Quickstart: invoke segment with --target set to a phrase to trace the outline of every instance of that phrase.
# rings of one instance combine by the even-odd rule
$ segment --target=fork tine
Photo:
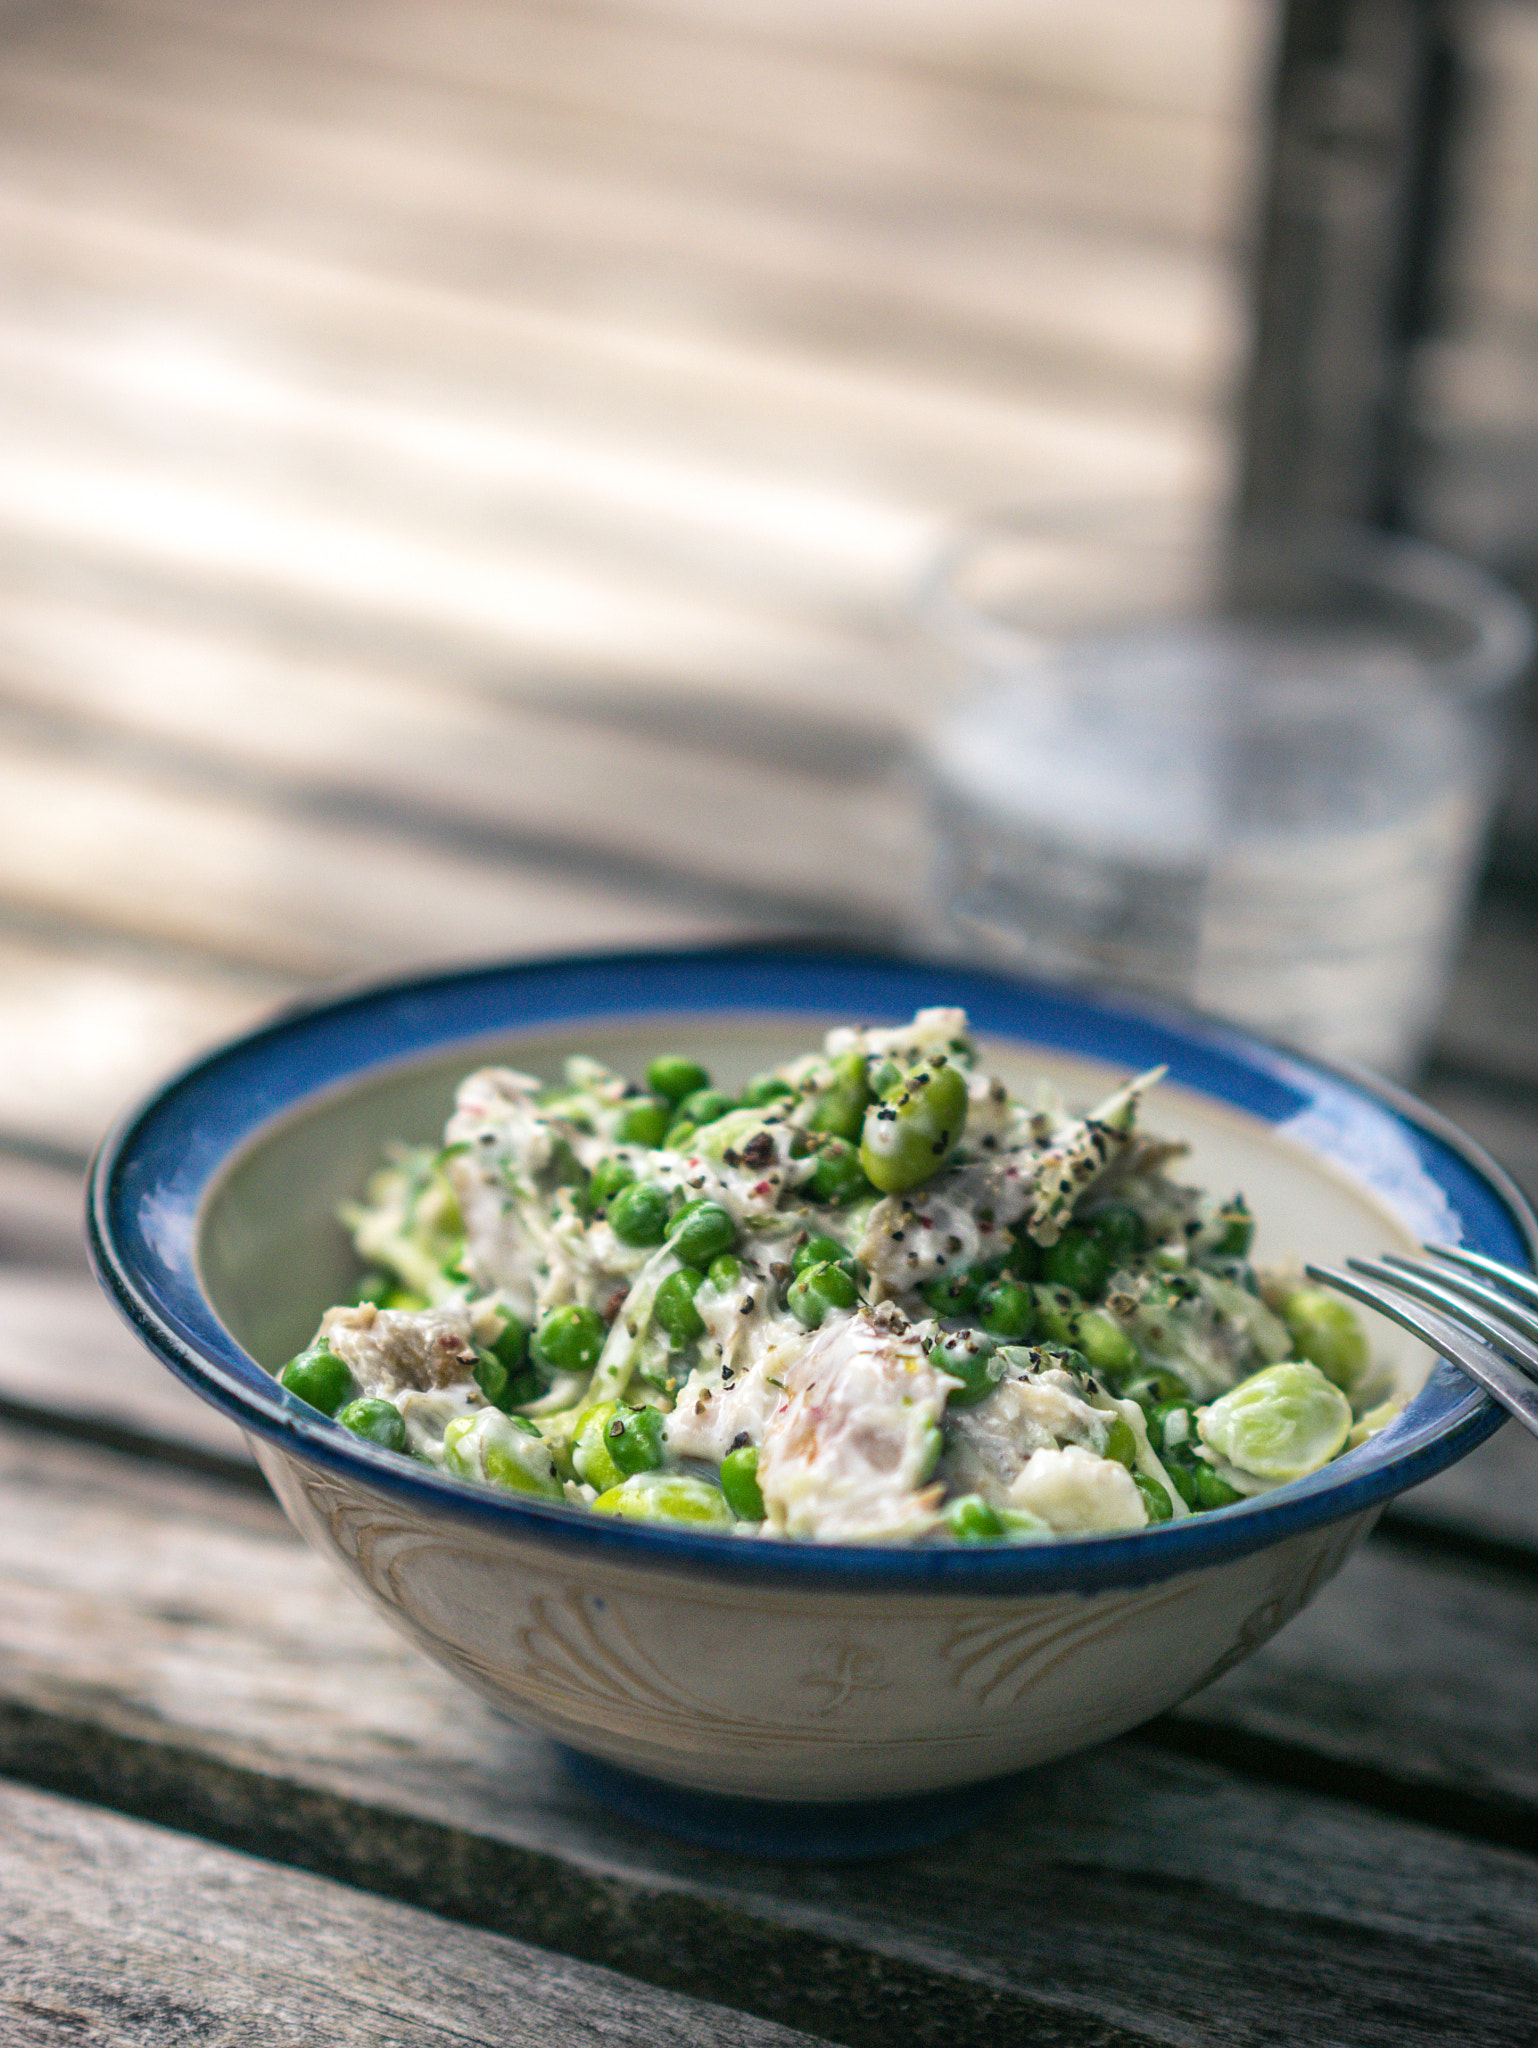
[[[1528,1276],[1490,1261],[1478,1270],[1464,1260],[1452,1263],[1444,1252],[1427,1245],[1431,1258],[1409,1258],[1391,1251],[1382,1255],[1383,1264],[1435,1281],[1467,1299],[1491,1310],[1524,1334],[1538,1341],[1538,1283],[1529,1283],[1526,1289],[1518,1292],[1518,1283],[1528,1280]],[[1488,1279],[1480,1276],[1487,1270],[1493,1276]]]
[[[1428,1309],[1407,1305],[1399,1291],[1404,1281],[1391,1273],[1389,1286],[1378,1285],[1353,1273],[1309,1265],[1305,1269],[1310,1278],[1334,1288],[1375,1309],[1425,1341],[1462,1370],[1538,1437],[1538,1388],[1517,1369],[1466,1330]]]
[[[1347,1260],[1351,1269],[1410,1293],[1538,1375],[1538,1328],[1516,1304],[1462,1275],[1443,1273],[1425,1263],[1387,1254],[1383,1261]]]
[[[1428,1243],[1423,1248],[1437,1258],[1488,1276],[1498,1281],[1505,1288],[1538,1306],[1538,1279],[1490,1257],[1459,1247]]]

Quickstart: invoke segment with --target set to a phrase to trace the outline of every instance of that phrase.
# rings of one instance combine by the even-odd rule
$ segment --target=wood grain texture
[[[1511,1548],[1527,1555],[1538,1555],[1538,1441],[1514,1422],[1508,1422],[1483,1447],[1435,1478],[1401,1496],[1389,1507],[1386,1528],[1421,1529],[1433,1535]]]
[[[0,1951],[0,2030],[9,2048],[54,2048],[87,2040],[96,2048],[176,2048],[190,2040],[227,2048],[452,2048],[453,2043],[502,2048],[622,2048],[814,2048],[807,2035],[656,1989],[316,1878],[54,1797],[0,1785],[0,1884],[7,1902]]]
[[[1453,1827],[1480,1828],[1538,1853],[1538,1576],[1527,1553],[1515,1569],[1426,1543],[1386,1536],[1369,1542],[1336,1584],[1252,1658],[1177,1710],[1169,1733],[1195,1754],[1224,1755],[1285,1772],[1311,1758],[1318,1783],[1333,1783]]]
[[[1538,1868],[1528,1856],[1304,1789],[1310,1752],[1330,1763],[1330,1716],[1387,1784],[1399,1750],[1448,1788],[1530,1827],[1537,1792],[1527,1734],[1535,1690],[1529,1582],[1479,1584],[1434,1612],[1417,1558],[1369,1561],[1369,1599],[1353,1606],[1354,1570],[1314,1610],[1336,1616],[1302,1649],[1310,1616],[1226,1682],[1220,1711],[1186,1725],[1184,1740],[1220,1751],[1238,1727],[1289,1753],[1291,1783],[1267,1782],[1141,1739],[1002,1785],[997,1818],[952,1846],[879,1865],[785,1871],[686,1849],[609,1820],[564,1784],[543,1744],[519,1733],[402,1645],[301,1547],[263,1497],[28,1433],[7,1435],[0,1503],[0,1765],[10,1773],[670,1985],[855,2043],[881,2039],[994,2044],[1011,2027],[1057,2041],[1271,2042],[1282,2003],[1297,2037],[1346,2042],[1526,2041],[1527,2001],[1538,1992]],[[1397,1612],[1401,1664],[1380,1637],[1387,1611]],[[818,1966],[798,1972],[786,1960],[802,1944]],[[1481,1713],[1491,1760],[1473,1764]]]
[[[240,1429],[184,1386],[133,1335],[91,1280],[77,1271],[41,1270],[0,1276],[0,1412],[44,1420],[51,1426],[196,1463],[199,1453],[230,1467],[250,1469],[252,1461]],[[82,1260],[77,1239],[74,1262]],[[0,1191],[8,1177],[0,1172]]]

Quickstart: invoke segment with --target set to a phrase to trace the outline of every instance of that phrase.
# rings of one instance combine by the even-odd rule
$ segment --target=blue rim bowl
[[[374,986],[289,1010],[179,1072],[124,1117],[102,1144],[88,1182],[88,1241],[102,1286],[148,1347],[200,1396],[274,1448],[434,1513],[519,1536],[556,1552],[673,1571],[682,1565],[738,1581],[1008,1596],[1137,1585],[1242,1556],[1309,1529],[1372,1509],[1464,1456],[1504,1421],[1503,1411],[1443,1360],[1390,1429],[1335,1464],[1272,1495],[1151,1531],[1023,1547],[937,1549],[757,1542],[621,1521],[478,1488],[380,1450],[298,1402],[235,1339],[212,1304],[200,1271],[200,1225],[231,1164],[277,1125],[339,1089],[463,1048],[466,1071],[498,1040],[585,1024],[692,1014],[901,1020],[923,1005],[961,1004],[979,1032],[1133,1070],[1165,1064],[1172,1082],[1254,1118],[1368,1192],[1418,1239],[1438,1232],[1520,1268],[1534,1265],[1538,1225],[1519,1191],[1493,1162],[1442,1118],[1386,1082],[1312,1061],[1202,1016],[932,963],[802,947],[737,947],[498,963]]]

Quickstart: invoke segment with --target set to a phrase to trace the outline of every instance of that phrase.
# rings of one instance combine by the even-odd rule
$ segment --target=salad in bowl
[[[1203,1191],[1181,1176],[1187,1145],[1144,1127],[1144,1104],[1162,1076],[1155,1067],[1080,1110],[1045,1076],[1013,1089],[981,1053],[962,1008],[933,1005],[896,1027],[835,1026],[813,1047],[726,1090],[687,1052],[661,1052],[633,1077],[572,1052],[553,1083],[498,1063],[462,1079],[440,1145],[396,1145],[344,1211],[364,1272],[353,1299],[327,1309],[311,1342],[280,1371],[284,1388],[365,1439],[466,1480],[603,1515],[771,1540],[865,1543],[1024,1544],[1159,1526],[1226,1506],[1313,1473],[1384,1426],[1403,1405],[1350,1309],[1289,1270],[1252,1265],[1253,1216],[1238,1190]]]

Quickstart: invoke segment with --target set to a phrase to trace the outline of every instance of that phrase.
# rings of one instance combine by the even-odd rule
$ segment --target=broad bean
[[[859,1162],[870,1182],[883,1193],[899,1193],[927,1179],[941,1167],[963,1134],[968,1104],[966,1080],[958,1068],[942,1060],[915,1069],[864,1113]]]

